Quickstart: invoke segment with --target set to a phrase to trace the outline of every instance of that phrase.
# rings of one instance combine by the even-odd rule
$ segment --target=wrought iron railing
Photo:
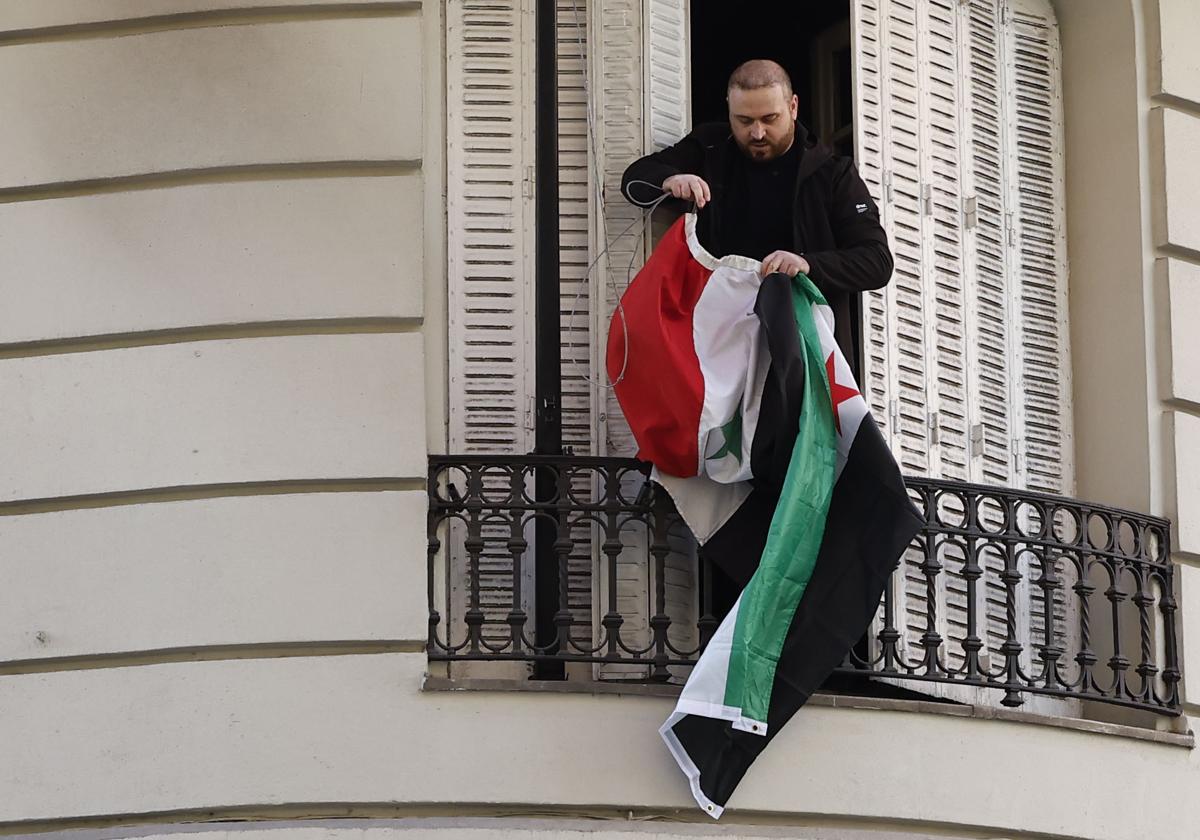
[[[1027,693],[1101,702],[1179,715],[1179,667],[1169,521],[1058,496],[915,477],[906,484],[926,523],[895,568],[873,625],[835,673],[901,686],[936,683],[953,699],[955,690],[1000,691],[1003,706],[1021,706]],[[693,548],[668,496],[648,480],[649,465],[632,459],[535,456],[431,456],[428,487],[429,655],[430,660],[573,664],[595,679],[681,680],[719,624],[712,605],[712,567]],[[537,574],[554,580],[548,602],[543,579],[540,624],[533,619]],[[554,492],[537,497],[537,473]]]

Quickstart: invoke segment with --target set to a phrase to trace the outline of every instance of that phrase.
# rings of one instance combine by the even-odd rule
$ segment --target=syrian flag
[[[745,587],[694,668],[660,734],[690,782],[697,803],[716,819],[755,757],[842,660],[870,624],[894,564],[922,523],[834,337],[832,309],[805,275],[759,277],[760,262],[740,256],[714,258],[699,245],[692,213],[672,226],[625,293],[610,328],[607,365],[620,404],[639,446],[638,456],[654,464],[653,476],[669,493],[708,557]]]

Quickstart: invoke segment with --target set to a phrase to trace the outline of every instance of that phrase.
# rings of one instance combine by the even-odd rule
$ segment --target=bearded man
[[[858,369],[858,327],[854,314],[854,299],[860,291],[884,287],[891,277],[893,262],[875,204],[850,159],[834,155],[826,146],[817,145],[797,118],[798,100],[785,69],[771,60],[752,60],[736,68],[727,85],[728,123],[702,124],[673,146],[635,161],[624,172],[621,191],[630,202],[644,207],[665,191],[678,199],[693,202],[698,211],[697,234],[701,246],[716,256],[739,255],[761,260],[763,273],[806,274],[822,292],[835,315],[835,338],[853,369]]]

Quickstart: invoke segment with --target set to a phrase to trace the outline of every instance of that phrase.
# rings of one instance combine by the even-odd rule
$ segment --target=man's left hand
[[[791,252],[781,250],[777,250],[766,256],[762,262],[761,276],[765,277],[770,274],[778,272],[783,273],[791,277],[801,273],[807,274],[810,269],[809,263],[803,257]]]

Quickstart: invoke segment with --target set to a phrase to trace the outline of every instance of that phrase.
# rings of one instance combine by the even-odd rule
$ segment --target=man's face
[[[769,161],[785,153],[790,147],[794,139],[798,100],[797,96],[785,97],[782,87],[778,84],[748,91],[734,86],[728,93],[729,118],[734,138],[744,154],[756,161]]]

